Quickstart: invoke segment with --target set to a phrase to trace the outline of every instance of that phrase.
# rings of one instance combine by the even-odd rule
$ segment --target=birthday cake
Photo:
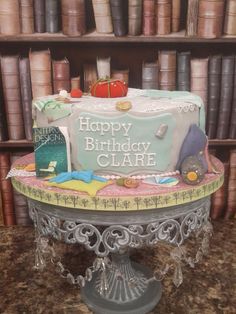
[[[34,118],[37,128],[64,127],[68,132],[71,167],[72,170],[91,170],[98,175],[114,177],[128,177],[143,178],[154,175],[166,175],[180,171],[188,157],[196,159],[187,161],[189,166],[200,163],[200,172],[207,172],[207,138],[205,134],[205,118],[204,105],[200,97],[189,92],[175,92],[152,90],[142,90],[129,88],[126,97],[102,98],[85,95],[79,98],[72,98],[69,93],[64,100],[56,95],[46,96],[33,101]]]

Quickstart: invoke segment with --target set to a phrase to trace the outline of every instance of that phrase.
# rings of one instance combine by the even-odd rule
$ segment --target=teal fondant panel
[[[78,145],[78,161],[83,169],[92,169],[96,171],[107,171],[126,175],[138,172],[141,167],[148,172],[161,172],[165,171],[170,163],[170,153],[173,142],[173,136],[175,128],[175,118],[169,113],[164,113],[157,116],[153,116],[140,117],[127,113],[114,117],[82,112],[76,122],[76,145]]]

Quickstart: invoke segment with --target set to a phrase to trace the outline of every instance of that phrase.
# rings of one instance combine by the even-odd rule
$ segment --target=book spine
[[[235,58],[232,54],[232,56],[223,56],[222,59],[222,64],[221,87],[221,92],[219,110],[218,119],[217,132],[216,137],[219,139],[225,139],[228,137],[228,133],[230,120],[231,109],[231,105],[233,97],[233,93],[234,81],[233,83],[234,75],[234,68]]]
[[[12,185],[10,179],[6,179],[6,177],[10,169],[10,154],[5,152],[1,152],[0,155],[0,179],[2,198],[3,209],[4,221],[4,225],[9,226],[14,225],[15,223],[15,217],[13,199],[13,192]]]
[[[45,1],[48,1],[46,0],[34,0],[33,6],[34,8],[34,24],[35,32],[38,33],[44,33],[45,31]]]
[[[171,22],[172,28],[172,32],[178,32],[180,30],[180,26],[181,10],[181,0],[172,0],[172,18]]]
[[[99,33],[112,33],[113,31],[112,20],[110,4],[109,0],[92,0],[94,16],[95,17],[96,31]]]
[[[193,37],[197,36],[197,32],[198,26],[197,27],[198,18],[198,14],[199,0],[188,0],[187,11],[186,31],[186,36]]]
[[[71,83],[70,81],[71,86],[71,90],[74,89],[81,89],[81,80],[80,76],[75,76],[77,77],[71,77]]]
[[[227,0],[226,3],[225,15],[224,24],[224,34],[229,35],[236,35],[236,1],[234,0]]]
[[[158,62],[148,62],[144,61],[142,65],[142,89],[158,89],[158,74],[159,70],[158,66]]]
[[[229,134],[228,138],[232,139],[236,139],[236,66],[235,64],[234,77],[234,82],[233,93],[233,97],[231,111],[230,125]]]
[[[119,69],[121,70],[116,69],[112,69],[111,72],[111,77],[112,79],[116,79],[124,81],[128,86],[129,84],[129,69]]]
[[[53,81],[53,90],[55,94],[59,93],[60,90],[65,90],[68,92],[70,92],[71,87],[70,86],[70,65],[68,59],[64,58],[63,60],[54,60],[52,61]]]
[[[231,150],[230,153],[229,166],[230,164],[229,174],[228,187],[228,191],[227,206],[224,218],[227,219],[233,218],[236,213],[236,150]]]
[[[34,19],[33,4],[33,0],[20,0],[20,15],[21,29],[21,33],[26,34],[30,34],[34,33]]]
[[[198,59],[200,58],[194,58],[190,60],[191,70],[191,91],[199,96],[200,96],[203,101],[205,108],[205,112],[207,112],[207,107],[208,77],[208,58]]]
[[[110,0],[111,13],[113,28],[115,37],[116,36],[123,36],[127,35],[128,31],[128,1],[126,0]]]
[[[191,54],[188,50],[187,52],[179,52],[177,55],[177,90],[182,91],[190,91],[190,79],[191,75],[190,70],[190,66]]]
[[[0,77],[0,87],[1,85],[0,92],[0,142],[7,140],[8,136],[7,135],[7,127],[5,111],[3,100],[3,93],[2,84],[1,75]]]
[[[223,184],[216,192],[212,194],[211,201],[211,208],[210,217],[214,220],[218,219],[223,217],[226,209],[227,201],[228,188],[229,172],[229,162],[224,162],[224,182]]]
[[[218,0],[214,1],[210,0],[199,0],[198,22],[198,24],[197,33],[198,37],[207,38],[217,38],[221,36],[222,35],[222,31],[224,14],[224,0]]]
[[[32,118],[32,93],[31,84],[30,69],[29,58],[21,58],[19,61],[20,82],[21,97],[22,101],[23,113],[24,125],[25,135],[27,140],[32,141],[32,125],[33,127]]]
[[[2,80],[4,100],[8,131],[8,135],[10,140],[20,140],[25,138],[23,117],[21,101],[20,88],[19,63],[19,56],[1,56],[1,66]]]
[[[30,51],[29,55],[30,65],[31,78],[32,92],[33,98],[36,98],[42,96],[51,95],[52,93],[52,83],[51,62],[51,58],[50,51],[48,50],[44,50],[40,51]]]
[[[95,63],[84,63],[83,66],[83,74],[84,72],[83,81],[83,88],[84,92],[89,92],[92,84],[98,79],[97,71],[97,67]]]
[[[218,114],[218,110],[220,102],[221,79],[221,70],[222,56],[220,55],[214,55],[216,56],[211,56],[209,57],[208,78],[208,95],[207,128],[207,134],[209,139],[212,139],[216,137],[217,124]]]
[[[15,215],[16,223],[18,225],[24,225],[24,226],[32,224],[32,222],[29,216],[27,198],[14,189],[13,190],[13,199]],[[25,155],[25,153],[23,152],[19,152],[17,153],[13,153],[10,155],[10,159],[11,165],[19,158]]]
[[[20,23],[20,12],[19,1],[17,0],[10,0],[12,1],[6,0],[1,0],[0,3],[0,30],[1,34],[6,35],[16,35],[20,34],[21,30]]]
[[[128,3],[128,34],[132,36],[137,36],[141,35],[142,31],[142,0],[129,0]]]
[[[172,91],[176,89],[176,61],[177,63],[176,56],[176,51],[174,50],[167,51],[161,50],[163,51],[159,51],[158,55],[159,73],[159,89]]]
[[[80,36],[86,33],[86,15],[85,0],[74,0],[66,1],[68,0],[63,0],[61,1],[62,23],[62,31],[65,35],[73,37],[74,36]]]
[[[4,226],[4,217],[3,208],[2,197],[2,193],[0,188],[0,226]]]
[[[156,3],[156,34],[161,35],[166,35],[170,33],[171,33],[171,29],[172,9],[172,0],[157,0]]]
[[[97,57],[97,67],[98,79],[103,79],[110,78],[111,76],[111,64],[110,66],[111,58],[109,57]]]
[[[86,24],[86,29],[89,31],[94,31],[95,27],[96,28],[94,15],[93,8],[92,0],[85,0],[85,8]],[[123,1],[127,1],[129,0],[125,0]]]
[[[143,35],[149,36],[154,35],[155,35],[156,31],[155,22],[156,24],[155,15],[155,0],[144,0],[143,3],[143,16],[142,31]]]
[[[59,32],[59,16],[60,12],[59,11],[59,4],[58,0],[46,0],[45,3],[45,24],[46,32],[53,33],[55,33]]]

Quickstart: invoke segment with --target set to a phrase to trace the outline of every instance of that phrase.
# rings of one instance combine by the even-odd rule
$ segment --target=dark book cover
[[[226,3],[225,13],[224,22],[224,34],[229,35],[236,35],[236,1],[234,0],[227,0]]]
[[[190,64],[191,56],[191,52],[189,51],[185,51],[187,52],[178,52],[177,55],[177,90],[182,91],[190,91],[191,85],[190,83],[191,79]]]
[[[71,171],[70,150],[70,144],[68,132],[66,127],[44,127],[40,128],[33,128],[33,137],[35,158],[36,176],[43,177],[53,175],[57,175],[63,172]]]
[[[60,92],[60,90],[65,90],[69,93],[71,89],[70,84],[70,66],[69,62],[67,58],[65,58],[61,60],[53,60],[52,63],[53,83],[53,90],[54,94],[56,94]]]
[[[46,50],[34,51],[31,50],[29,54],[30,66],[31,83],[32,89],[32,94],[34,99],[38,97],[44,96],[53,94],[52,93],[52,78],[51,61],[51,57],[50,50]]]
[[[1,188],[0,191],[0,226],[4,226],[4,215],[3,210],[2,197]]]
[[[142,68],[142,89],[158,89],[159,85],[158,83],[159,81],[158,75],[159,71],[158,62],[151,62],[143,61]]]
[[[109,0],[92,0],[94,16],[95,18],[96,31],[99,33],[112,33],[113,31],[112,19],[111,12],[110,4]]]
[[[223,27],[224,9],[225,0],[219,0],[215,1],[209,0],[199,0],[198,15],[198,20],[197,33],[198,37],[205,38],[219,38],[222,34],[223,29],[221,28]]]
[[[4,141],[8,139],[7,128],[6,118],[4,105],[3,96],[2,80],[1,79],[2,75],[1,74],[1,65],[0,68],[0,142]]]
[[[17,0],[10,0],[12,1],[6,0],[1,0],[0,3],[0,33],[3,35],[17,35],[21,33],[20,20],[20,10],[19,1]]]
[[[10,169],[10,153],[4,152],[0,152],[0,184],[2,199],[3,212],[4,220],[4,225],[9,226],[14,225],[15,223],[14,203],[13,202],[13,190],[12,186],[11,181],[10,179],[6,179],[6,177]]]
[[[110,4],[112,21],[114,34],[116,36],[123,36],[127,35],[128,31],[128,0],[110,0]]]
[[[65,0],[61,0],[61,4],[62,24],[62,31],[65,35],[73,37],[74,36],[80,36],[86,33],[86,11],[85,0],[69,0],[71,1]]]
[[[159,89],[162,90],[167,90],[171,91],[176,90],[176,62],[177,64],[176,55],[176,51],[174,50],[160,50],[158,53],[159,74]]]
[[[171,29],[172,9],[172,0],[157,0],[156,3],[156,34],[159,35],[166,35],[170,33],[171,33]]]
[[[236,139],[236,67],[235,65],[234,74],[234,81],[233,92],[233,96],[231,108],[230,123],[229,130],[229,134],[228,138],[232,139]]]
[[[30,34],[34,33],[34,13],[33,4],[33,0],[21,0],[19,1],[20,5],[20,14],[21,32],[23,34]]]
[[[85,2],[85,6],[86,22],[86,29],[88,32],[92,31],[96,28],[95,23],[95,19],[94,15],[93,8],[92,0],[86,0]]]
[[[193,37],[197,36],[198,22],[198,14],[199,0],[188,0],[187,8],[187,12],[186,31],[186,36]]]
[[[220,55],[214,55],[209,57],[208,72],[208,98],[207,119],[207,134],[209,139],[213,139],[217,136],[216,135],[218,116],[218,110],[220,102],[221,80],[221,74],[222,56]]]
[[[236,150],[234,149],[232,150],[230,150],[229,167],[229,171],[228,188],[228,192],[227,205],[224,217],[225,219],[229,219],[234,217],[236,213]]]
[[[33,124],[32,115],[32,95],[31,82],[30,69],[29,58],[20,58],[19,62],[20,80],[20,85],[21,95],[23,114],[24,125],[25,135],[27,140],[32,141],[32,128]]]
[[[10,140],[20,140],[25,138],[24,125],[22,108],[21,99],[20,86],[19,63],[19,56],[10,56],[1,56],[0,60],[1,64],[1,70],[3,90],[5,109],[6,118],[7,122],[8,136]]]
[[[128,0],[128,34],[132,36],[136,36],[141,35],[142,31],[142,0]]]
[[[233,55],[229,56],[223,56],[222,59],[221,90],[220,103],[219,108],[218,119],[217,132],[216,137],[219,139],[226,139],[228,136],[229,127],[231,110],[232,101],[233,97],[234,79],[234,71],[235,57],[236,56]]]
[[[142,31],[143,35],[150,36],[155,35],[156,33],[156,25],[155,6],[155,0],[144,0],[143,3],[143,16]]]
[[[55,33],[59,32],[60,23],[60,19],[59,18],[61,17],[60,10],[60,2],[57,0],[46,0],[45,3],[45,28],[46,32],[51,33]]]
[[[44,33],[46,29],[45,24],[45,1],[48,1],[46,0],[34,0],[33,7],[34,5],[34,28],[36,33]]]

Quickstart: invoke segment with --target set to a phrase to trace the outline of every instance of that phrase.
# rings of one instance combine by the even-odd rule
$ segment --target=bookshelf
[[[18,54],[26,57],[30,49],[41,50],[50,49],[53,60],[65,57],[69,59],[72,74],[79,73],[82,77],[83,73],[82,67],[85,62],[94,62],[97,56],[110,56],[112,61],[112,66],[116,68],[129,68],[130,72],[130,86],[138,88],[141,88],[141,66],[143,60],[153,60],[157,59],[158,50],[162,50],[191,51],[191,56],[202,58],[207,57],[212,54],[228,54],[236,53],[236,36],[223,36],[220,38],[212,39],[185,37],[185,29],[178,32],[163,36],[146,36],[142,35],[138,36],[131,36],[117,37],[112,34],[102,35],[94,31],[80,37],[69,37],[59,33],[51,34],[47,33],[26,35],[22,34],[15,36],[8,36],[0,35],[0,54]],[[0,149],[25,148],[32,149],[32,142],[26,140],[14,141],[0,141]],[[236,146],[236,139],[211,139],[209,143],[210,147],[221,147],[225,149]]]

